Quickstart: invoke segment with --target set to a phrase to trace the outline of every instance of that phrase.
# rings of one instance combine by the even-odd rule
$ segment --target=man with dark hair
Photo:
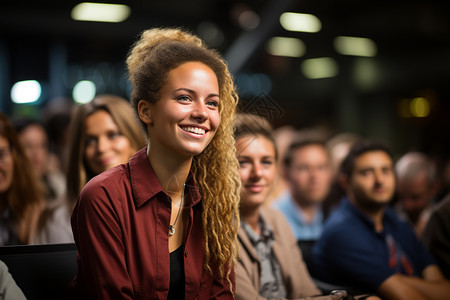
[[[383,144],[370,140],[360,142],[354,145],[342,163],[339,180],[346,192],[347,197],[331,215],[325,225],[320,240],[316,243],[313,251],[314,259],[314,271],[313,276],[323,281],[348,287],[349,289],[376,293],[384,299],[448,299],[450,292],[450,282],[445,279],[441,271],[409,225],[400,220],[388,206],[395,192],[395,175],[392,155],[388,147]]]

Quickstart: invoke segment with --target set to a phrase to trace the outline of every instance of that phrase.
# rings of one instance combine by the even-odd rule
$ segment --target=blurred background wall
[[[242,110],[255,111],[268,117],[274,126],[291,125],[299,129],[319,128],[331,136],[341,132],[351,132],[366,137],[375,137],[389,142],[397,154],[412,149],[429,153],[445,162],[449,157],[450,107],[450,12],[443,1],[431,0],[387,1],[328,0],[201,0],[185,1],[163,0],[136,0],[108,2],[127,6],[123,19],[116,23],[77,20],[73,10],[81,1],[15,1],[3,0],[0,5],[0,110],[12,117],[25,116],[44,118],[55,111],[67,109],[76,102],[88,101],[97,93],[111,93],[128,97],[130,90],[124,62],[127,52],[141,31],[154,26],[182,26],[201,36],[209,46],[218,49],[227,59],[239,90]],[[109,8],[102,8],[93,16],[101,16]]]

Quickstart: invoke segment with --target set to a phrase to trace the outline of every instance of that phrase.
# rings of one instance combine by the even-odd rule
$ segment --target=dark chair
[[[303,258],[309,272],[312,273],[312,250],[316,240],[297,240],[297,244],[301,250]]]
[[[14,279],[25,295],[29,300],[40,299],[50,300],[51,299],[62,299],[66,289],[76,273],[77,268],[76,259],[76,247],[74,243],[69,244],[57,244],[9,246],[0,247],[0,258],[8,267],[9,271]]]

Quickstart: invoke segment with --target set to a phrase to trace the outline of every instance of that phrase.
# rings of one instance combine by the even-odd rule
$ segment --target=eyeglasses
[[[11,155],[11,149],[7,147],[2,147],[4,148],[0,148],[0,163],[3,164],[7,162],[10,159]]]

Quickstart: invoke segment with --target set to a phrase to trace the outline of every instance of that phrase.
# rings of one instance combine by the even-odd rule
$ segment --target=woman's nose
[[[110,141],[105,137],[99,137],[97,145],[97,151],[100,152],[105,152],[110,146]]]
[[[208,117],[207,108],[203,101],[198,101],[193,108],[192,114],[193,118],[198,119],[202,121],[206,120]]]

